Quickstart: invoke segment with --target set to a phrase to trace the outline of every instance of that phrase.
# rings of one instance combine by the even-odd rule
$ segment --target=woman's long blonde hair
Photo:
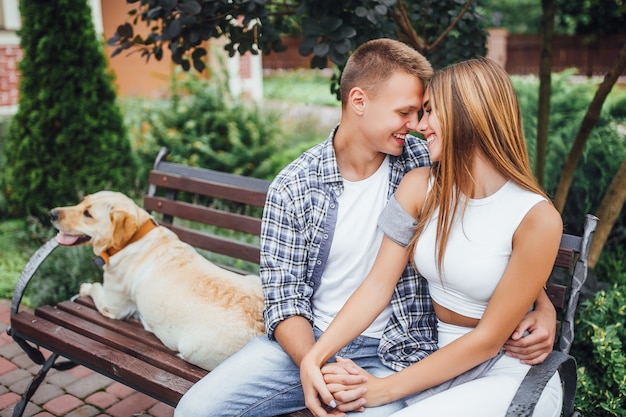
[[[433,163],[431,174],[432,186],[419,217],[419,224],[410,246],[411,254],[425,225],[438,209],[436,239],[437,245],[436,249],[438,270],[442,271],[443,257],[455,216],[462,216],[468,199],[460,208],[461,195],[472,197],[473,191],[472,164],[477,151],[481,151],[501,174],[524,189],[544,195],[550,201],[534,178],[531,170],[522,127],[521,113],[517,97],[508,74],[496,63],[486,58],[476,58],[456,64],[435,72],[429,85],[431,110],[436,114],[441,128],[442,155],[440,161]]]

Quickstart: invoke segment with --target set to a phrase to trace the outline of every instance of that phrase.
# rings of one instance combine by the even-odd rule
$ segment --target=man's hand
[[[337,407],[337,403],[333,395],[328,389],[320,368],[309,355],[305,355],[300,364],[300,376],[305,399],[305,405],[315,417],[322,417],[335,416],[344,417],[345,415],[342,410]],[[335,367],[333,371],[346,374],[339,367]]]
[[[364,407],[374,407],[388,403],[389,401],[383,397],[386,380],[383,378],[377,378],[357,365],[349,359],[339,358],[338,356],[336,364],[327,364],[322,369],[327,387],[337,402],[337,409],[344,411],[354,411],[356,406],[358,405],[357,411],[362,411]],[[338,366],[345,371],[337,371],[336,366]],[[361,377],[360,382],[357,376]]]
[[[322,367],[321,371],[328,389],[332,394],[336,402],[337,409],[345,412],[356,411],[364,411],[365,400],[363,397],[366,391],[364,384],[367,380],[369,374],[350,360],[337,357],[337,362],[332,363],[328,363]]]
[[[556,334],[556,313],[553,306],[544,291],[536,302],[535,310],[528,313],[520,323],[504,346],[507,355],[518,358],[524,363],[532,365],[542,363],[552,351]]]

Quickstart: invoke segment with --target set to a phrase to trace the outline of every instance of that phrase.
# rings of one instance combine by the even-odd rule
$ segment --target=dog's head
[[[59,232],[55,239],[60,245],[73,246],[84,244],[92,244],[95,255],[110,249],[122,249],[149,215],[141,209],[128,197],[122,193],[109,191],[102,191],[87,196],[76,206],[59,207],[51,210],[51,221],[53,225]]]

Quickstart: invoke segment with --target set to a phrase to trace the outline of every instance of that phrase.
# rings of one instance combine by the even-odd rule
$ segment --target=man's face
[[[422,107],[422,97],[424,90],[423,82],[418,78],[403,72],[395,72],[374,96],[365,94],[362,123],[366,126],[362,126],[369,143],[376,151],[394,155],[401,155],[403,148],[406,134],[417,129],[419,111]]]

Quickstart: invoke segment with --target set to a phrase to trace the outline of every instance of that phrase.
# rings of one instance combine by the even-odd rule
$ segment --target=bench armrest
[[[27,286],[43,261],[60,245],[54,238],[52,238],[39,248],[31,257],[28,262],[24,267],[21,273],[13,294],[11,306],[11,317],[18,313],[19,307]]]
[[[19,313],[19,307],[27,287],[39,267],[43,262],[59,245],[54,238],[49,240],[33,254],[23,269],[18,280],[13,294],[10,313],[11,319]],[[5,330],[25,352],[34,363],[40,364],[44,364],[46,360],[43,355],[39,350],[32,346],[25,340],[14,333],[12,327],[10,326]]]
[[[577,380],[576,365],[575,358],[559,351],[553,351],[543,363],[531,367],[515,395],[510,405],[506,415],[508,417],[532,416],[536,405],[546,385],[552,376],[558,371],[560,375],[564,390],[562,415],[566,417],[572,416],[573,412]]]

